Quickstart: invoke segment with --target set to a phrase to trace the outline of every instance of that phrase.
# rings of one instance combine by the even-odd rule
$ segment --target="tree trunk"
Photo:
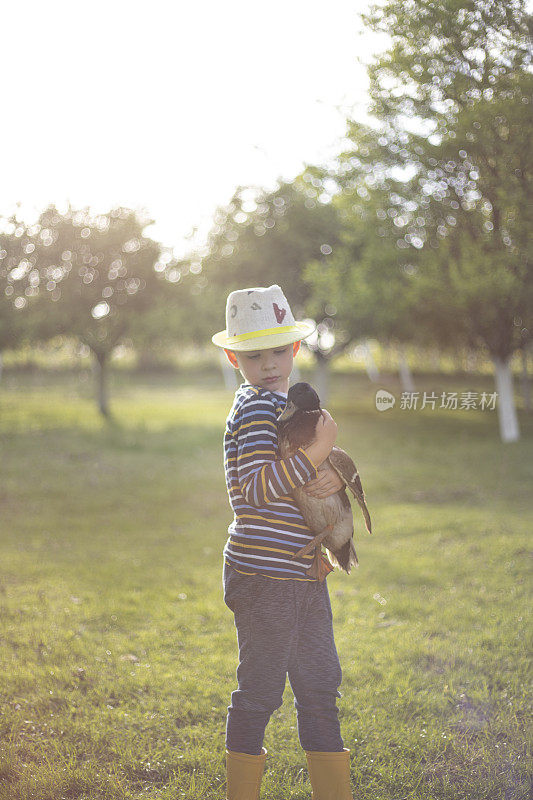
[[[366,371],[369,378],[371,382],[376,382],[380,379],[380,375],[373,357],[370,346],[368,340],[366,340],[363,345],[364,349],[364,354]]]
[[[454,364],[455,372],[457,373],[461,373],[464,371],[464,367],[463,354],[458,350],[456,350],[453,355],[452,358]]]
[[[478,367],[478,357],[477,353],[473,350],[468,349],[466,353],[466,372],[471,373],[477,371]]]
[[[521,361],[522,365],[521,378],[521,391],[524,403],[524,409],[529,412],[531,411],[531,392],[530,381],[528,371],[528,346],[524,345],[521,349]]]
[[[402,390],[410,393],[415,391],[414,383],[411,371],[406,358],[406,350],[404,345],[400,345],[398,348],[399,362],[399,372]]]
[[[293,368],[291,373],[290,384],[292,385],[301,381],[301,373],[298,365],[295,360],[293,363]]]
[[[437,375],[440,371],[440,352],[438,348],[434,347],[431,350],[430,357],[432,369]]]
[[[96,359],[94,364],[97,384],[97,400],[100,413],[107,418],[110,416],[108,401],[108,382],[107,359],[107,353],[96,353],[95,355]]]
[[[321,406],[326,407],[329,397],[329,360],[318,351],[315,351],[315,360],[316,358],[314,377],[314,388],[320,399]]]
[[[507,442],[517,441],[520,437],[514,397],[512,375],[510,367],[510,357],[506,360],[493,356],[492,360],[494,365],[497,396],[497,405],[500,433],[502,441]]]
[[[389,343],[386,342],[381,345],[382,358],[381,361],[381,365],[383,372],[388,373],[392,373],[394,370],[392,356],[392,349]]]
[[[219,357],[225,388],[229,391],[234,392],[238,385],[240,385],[241,374],[239,370],[234,368],[229,362],[223,349],[219,347]]]
[[[3,367],[3,354],[1,350],[0,352],[0,380],[1,382]]]

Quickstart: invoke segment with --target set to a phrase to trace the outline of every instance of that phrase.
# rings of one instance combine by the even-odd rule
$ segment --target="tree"
[[[340,244],[341,223],[331,199],[331,192],[336,188],[329,172],[325,168],[309,166],[291,182],[280,182],[274,190],[267,191],[258,187],[238,187],[229,204],[217,211],[207,245],[207,252],[201,261],[201,274],[205,282],[201,298],[213,312],[210,321],[210,329],[216,330],[212,323],[218,316],[220,328],[225,326],[224,307],[221,301],[231,291],[248,286],[266,286],[275,283],[280,284],[290,302],[295,318],[304,318],[312,313],[319,325],[320,335],[310,347],[320,368],[338,350],[332,347],[331,336],[326,335],[331,322],[331,305],[324,296],[319,302],[313,296],[314,288],[305,278],[306,266],[318,258],[325,268],[330,255]],[[319,369],[322,395],[326,393],[323,370]]]
[[[531,338],[533,299],[531,259],[532,155],[530,140],[532,117],[532,89],[530,32],[533,26],[522,0],[387,0],[362,17],[371,30],[390,34],[392,46],[369,66],[371,111],[380,128],[368,153],[354,152],[360,170],[370,169],[377,159],[402,184],[395,210],[407,232],[403,239],[414,260],[413,285],[419,299],[416,319],[422,330],[444,346],[461,343],[486,349],[493,360],[500,399],[498,410],[503,441],[516,440],[518,432],[509,365],[511,354]],[[351,120],[349,134],[357,143],[365,136],[361,126]]]
[[[17,348],[31,340],[32,329],[36,322],[35,301],[37,290],[35,283],[35,276],[31,271],[33,249],[28,244],[25,225],[14,213],[8,216],[0,218],[0,376],[2,369],[2,356],[4,350]]]
[[[138,364],[141,369],[157,367],[161,364],[169,348],[174,348],[177,343],[181,344],[195,340],[195,321],[194,298],[194,276],[190,271],[190,262],[186,259],[176,259],[170,249],[162,248],[161,253],[154,267],[159,275],[159,295],[157,301],[150,304],[141,315],[135,315],[130,321],[128,336],[134,346],[138,356]]]
[[[48,313],[44,335],[66,334],[75,336],[90,348],[95,357],[99,411],[109,417],[107,382],[107,368],[110,356],[116,345],[138,328],[140,317],[164,302],[169,286],[163,275],[165,264],[159,261],[160,245],[143,234],[144,228],[153,221],[141,217],[131,209],[117,208],[106,214],[94,215],[86,208],[77,211],[70,206],[63,215],[52,205],[42,212],[37,223],[29,233],[34,248],[31,268],[40,287],[38,308]]]
[[[309,264],[305,274],[306,280],[312,285],[314,298],[329,297],[335,313],[334,322],[338,338],[347,342],[370,338],[396,345],[402,357],[405,344],[419,342],[419,330],[416,324],[416,298],[414,294],[412,276],[415,270],[416,257],[406,240],[410,236],[402,231],[405,221],[399,207],[414,209],[415,205],[400,194],[404,188],[403,182],[392,175],[388,164],[383,161],[378,138],[380,134],[368,126],[354,124],[350,131],[351,149],[339,155],[337,177],[338,190],[333,199],[342,223],[341,244],[330,257],[326,270],[318,261]],[[401,374],[405,389],[412,389],[412,382],[405,359]]]

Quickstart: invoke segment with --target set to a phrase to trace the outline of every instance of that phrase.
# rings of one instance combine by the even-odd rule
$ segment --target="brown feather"
[[[343,449],[334,446],[331,451],[328,460],[330,464],[335,470],[355,497],[362,511],[368,533],[372,534],[370,514],[366,505],[364,492],[356,466],[350,456]]]

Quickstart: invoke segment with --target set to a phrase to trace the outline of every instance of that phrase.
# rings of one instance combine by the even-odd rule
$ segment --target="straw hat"
[[[218,332],[212,336],[212,341],[216,346],[236,351],[260,350],[279,346],[301,340],[314,332],[316,324],[302,321],[295,321],[288,302],[279,285],[275,284],[267,288],[252,288],[234,291],[228,295],[226,307],[226,330]]]

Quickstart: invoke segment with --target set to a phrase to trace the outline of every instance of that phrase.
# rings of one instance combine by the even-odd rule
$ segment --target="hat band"
[[[293,332],[299,332],[300,330],[297,325],[289,325],[287,326],[278,326],[271,328],[259,330],[230,337],[227,337],[226,342],[228,344],[235,343],[246,340],[278,333]]]

